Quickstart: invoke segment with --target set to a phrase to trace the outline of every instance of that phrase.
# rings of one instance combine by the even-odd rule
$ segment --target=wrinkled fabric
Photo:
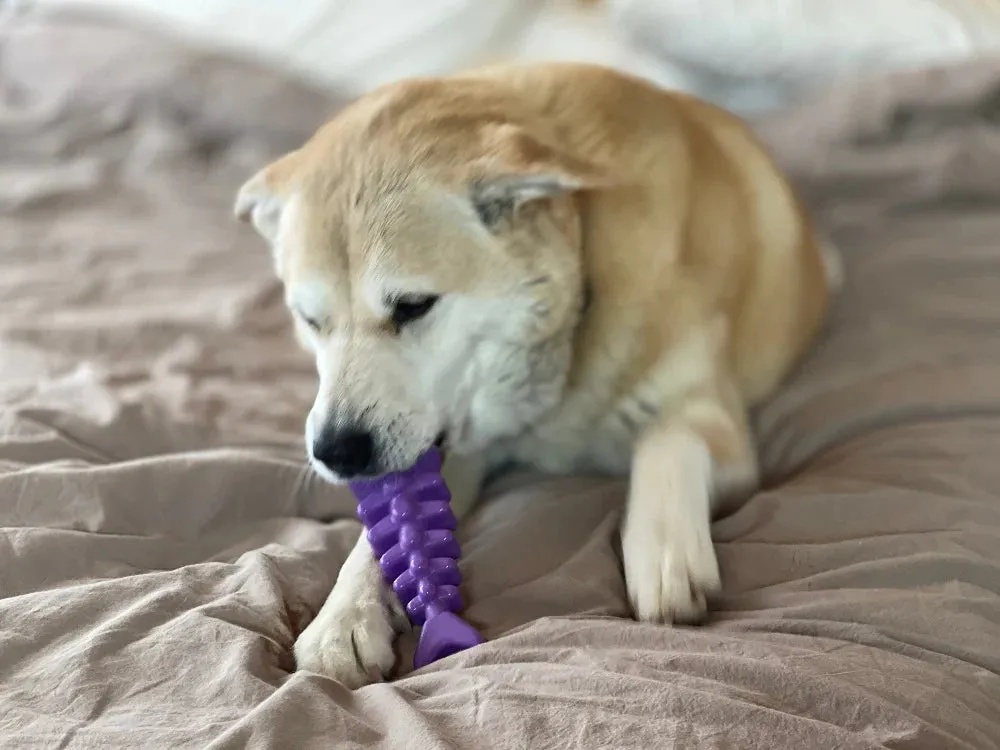
[[[293,671],[293,639],[322,603],[357,533],[350,498],[315,481],[302,465],[301,427],[316,385],[309,360],[295,348],[264,244],[230,217],[234,189],[266,159],[298,144],[338,103],[266,70],[181,48],[136,30],[68,18],[13,23],[0,36],[0,744],[16,748],[690,748],[1000,748],[1000,292],[1000,64],[875,81],[839,91],[761,126],[842,248],[848,279],[823,339],[786,388],[756,418],[768,486],[714,528],[726,591],[703,628],[669,628],[630,621],[615,536],[625,487],[620,481],[515,477],[499,483],[462,532],[468,614],[489,642],[412,673],[412,636],[403,637],[398,679],[350,692],[332,680]]]

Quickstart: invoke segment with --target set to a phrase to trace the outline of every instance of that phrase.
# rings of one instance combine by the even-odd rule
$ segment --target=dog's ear
[[[488,227],[493,227],[505,216],[512,213],[523,204],[544,198],[551,197],[580,188],[578,184],[566,180],[559,173],[534,175],[505,175],[485,177],[474,181],[470,187],[470,196],[474,207],[481,221]]]
[[[290,191],[292,179],[297,163],[297,152],[292,152],[262,169],[247,181],[238,192],[233,211],[239,220],[252,223],[258,232],[270,243],[275,243],[282,213]]]
[[[576,191],[609,188],[618,182],[613,175],[593,161],[577,157],[555,146],[549,145],[534,137],[518,126],[504,124],[485,127],[481,135],[486,155],[477,167],[482,176],[476,177],[470,185],[470,196],[474,207],[486,227],[492,227],[503,217],[510,214],[523,204]]]

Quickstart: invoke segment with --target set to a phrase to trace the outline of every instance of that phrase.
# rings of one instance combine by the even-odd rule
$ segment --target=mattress
[[[266,249],[230,212],[235,188],[261,163],[304,139],[341,102],[251,63],[193,50],[139,28],[66,14],[10,21],[0,35],[0,744],[18,748],[811,748],[1000,748],[1000,200],[1000,64],[990,62],[853,83],[759,126],[844,254],[847,281],[822,339],[778,396],[755,415],[767,485],[714,528],[725,589],[705,626],[670,628],[631,620],[616,540],[625,484],[610,479],[513,476],[494,485],[462,533],[468,615],[488,636],[485,644],[413,672],[413,636],[401,638],[398,675],[353,692],[327,678],[294,669],[291,645],[325,598],[358,531],[349,496],[316,480],[303,465],[301,427],[316,386],[310,362],[294,345]]]

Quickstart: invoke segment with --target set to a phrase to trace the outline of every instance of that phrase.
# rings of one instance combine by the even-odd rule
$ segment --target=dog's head
[[[595,168],[560,151],[556,134],[535,129],[532,118],[519,110],[517,98],[482,83],[456,80],[409,81],[379,90],[351,105],[301,148],[265,168],[244,185],[237,200],[236,214],[252,223],[270,244],[300,341],[314,354],[319,375],[319,391],[306,423],[306,443],[317,470],[333,482],[408,468],[432,444],[445,440],[453,452],[474,451],[518,432],[559,400],[571,364],[572,342],[582,305],[580,192],[602,181]]]

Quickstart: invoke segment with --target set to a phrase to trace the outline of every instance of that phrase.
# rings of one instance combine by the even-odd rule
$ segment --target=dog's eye
[[[303,314],[299,311],[298,315],[302,322],[313,331],[317,333],[321,331],[322,327],[321,323],[317,320]]]
[[[394,326],[398,329],[427,315],[439,300],[439,296],[433,295],[400,298],[395,300],[392,307],[391,318]]]

